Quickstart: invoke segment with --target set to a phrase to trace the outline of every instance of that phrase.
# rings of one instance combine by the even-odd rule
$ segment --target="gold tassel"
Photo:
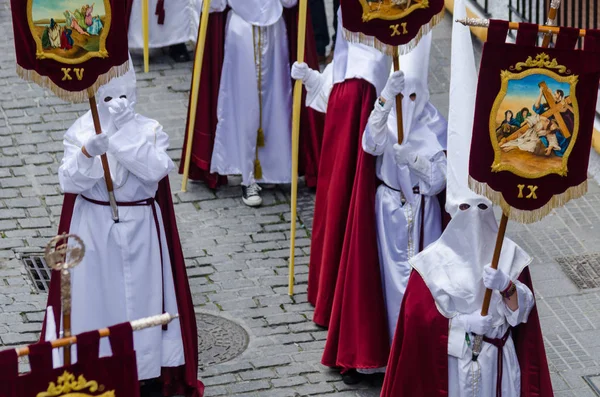
[[[260,147],[264,147],[265,145],[265,139],[264,132],[262,128],[260,128],[258,129],[257,138],[257,146]]]
[[[17,64],[16,69],[17,75],[24,80],[31,81],[42,87],[50,90],[58,97],[63,100],[75,103],[80,103],[87,102],[89,99],[87,88],[81,91],[69,91],[65,90],[53,83],[49,77],[40,75],[34,70],[28,70],[23,68]],[[110,69],[106,73],[99,76],[94,84],[90,87],[94,95],[101,86],[107,84],[111,79],[123,76],[129,71],[129,59],[124,64],[115,66]]]
[[[344,38],[349,42],[363,44],[374,48],[389,56],[397,56],[396,50],[397,48],[400,55],[405,55],[414,49],[424,35],[430,32],[436,25],[442,21],[445,13],[445,7],[442,11],[433,17],[430,22],[422,26],[417,34],[409,43],[398,46],[394,46],[383,43],[373,36],[369,36],[359,32],[353,32],[343,28]]]
[[[516,221],[520,223],[528,224],[536,222],[541,220],[550,213],[553,209],[562,207],[571,200],[582,197],[588,191],[588,184],[587,180],[577,186],[570,187],[563,193],[555,195],[542,207],[531,211],[517,209],[510,206],[506,201],[501,193],[493,189],[487,184],[478,181],[469,176],[469,188],[478,194],[486,197],[491,200],[494,204],[499,205],[510,220]]]
[[[254,178],[258,180],[262,179],[262,167],[259,159],[257,157],[254,161]]]

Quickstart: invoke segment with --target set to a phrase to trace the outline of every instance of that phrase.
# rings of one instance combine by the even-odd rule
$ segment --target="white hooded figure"
[[[524,284],[517,280],[522,272],[532,261],[531,257],[509,238],[504,239],[497,271],[490,267],[498,233],[498,225],[490,201],[472,192],[468,187],[468,150],[470,146],[476,93],[476,72],[471,39],[469,29],[455,22],[453,30],[451,91],[448,130],[448,189],[446,209],[453,218],[439,239],[409,261],[413,269],[419,273],[432,295],[439,313],[450,320],[448,336],[448,397],[496,397],[498,374],[502,371],[501,396],[521,396],[521,377],[518,359],[509,328],[526,323],[535,303],[532,291]],[[486,318],[480,315],[486,287],[493,291],[489,312]],[[477,361],[473,361],[473,347],[475,335],[485,335]],[[459,0],[455,4],[455,18],[464,17],[466,13],[463,1]],[[502,352],[502,369],[498,368],[498,351]],[[504,344],[501,350],[491,342]]]
[[[160,181],[175,167],[167,153],[169,138],[158,122],[135,113],[136,91],[135,73],[130,63],[130,70],[125,76],[111,80],[108,84],[100,88],[97,94],[98,108],[103,133],[96,136],[91,111],[79,118],[66,133],[64,139],[64,156],[59,171],[59,180],[63,192],[77,194],[69,231],[79,236],[85,243],[86,251],[84,259],[72,272],[72,333],[76,334],[155,315],[178,312],[168,246],[166,242],[160,207],[153,201]],[[161,367],[176,367],[184,364],[183,347],[179,320],[174,320],[165,331],[158,326],[134,333],[139,380],[160,377]],[[107,153],[116,198],[119,203],[119,223],[113,222],[100,156]],[[109,344],[102,339],[101,356],[111,355]]]
[[[273,184],[287,183],[291,182],[291,122],[292,94],[286,26],[282,17],[283,7],[291,8],[297,4],[297,0],[227,0],[231,10],[228,15],[226,30],[224,60],[218,98],[217,125],[210,171],[224,175],[242,175],[242,194],[244,203],[250,206],[258,206],[262,203],[257,182]]]
[[[444,190],[446,183],[446,166],[445,147],[447,128],[446,120],[429,101],[429,92],[427,81],[430,50],[432,37],[428,33],[411,53],[401,58],[402,71],[392,73],[371,115],[363,136],[363,150],[377,157],[377,176],[383,182],[378,188],[376,198],[377,237],[384,295],[387,311],[390,341],[394,335],[403,297],[411,271],[408,260],[439,237],[442,231],[442,215],[437,195]],[[395,98],[398,93],[403,93],[403,121],[404,141],[398,146],[398,132],[395,105]]]
[[[149,48],[159,48],[192,41],[195,42],[198,34],[199,24],[203,1],[201,0],[168,0],[164,1],[165,17],[163,25],[158,23],[158,17],[155,12],[159,0],[146,0],[149,4]],[[142,6],[141,0],[134,0],[132,7],[130,19],[128,38],[130,48],[142,49],[144,45],[142,30]],[[221,12],[227,7],[227,0],[211,0],[210,12]]]

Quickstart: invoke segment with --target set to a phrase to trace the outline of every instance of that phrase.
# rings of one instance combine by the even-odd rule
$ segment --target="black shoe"
[[[343,382],[347,385],[354,385],[360,383],[362,380],[362,374],[361,374],[354,369],[350,369],[346,371],[342,373],[341,372]]]
[[[185,43],[181,43],[179,44],[171,45],[169,48],[169,53],[171,57],[174,61],[179,63],[182,62],[189,62],[190,60],[190,56],[187,50],[187,48]]]
[[[159,380],[155,379],[140,381],[140,397],[163,397],[162,390],[162,384]]]

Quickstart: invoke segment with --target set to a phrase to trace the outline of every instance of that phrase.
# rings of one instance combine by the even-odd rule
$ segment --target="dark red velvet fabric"
[[[42,76],[48,77],[54,85],[64,90],[74,92],[84,91],[95,83],[98,77],[108,72],[112,67],[125,64],[129,58],[127,34],[129,22],[128,5],[126,1],[118,0],[110,0],[110,5],[112,17],[106,43],[106,49],[109,57],[103,58],[95,57],[83,62],[75,64],[67,64],[51,59],[36,59],[37,46],[28,23],[27,12],[29,1],[17,0],[11,0],[11,5],[17,64],[26,70],[33,71]],[[70,79],[63,80],[64,74],[61,68],[71,68]],[[81,80],[76,76],[74,68],[84,69]],[[64,18],[61,13],[58,17]],[[104,30],[108,24],[105,24]]]
[[[200,91],[199,95],[192,151],[192,160],[190,164],[190,179],[204,181],[211,189],[227,183],[227,177],[210,172],[210,167],[217,124],[217,106],[221,74],[223,64],[226,22],[229,9],[219,13],[211,13],[209,17],[209,24],[201,77]],[[303,94],[300,133],[299,168],[300,175],[305,175],[307,187],[316,187],[316,182],[318,175],[318,166],[324,121],[324,115],[304,106],[306,93]],[[296,59],[297,52],[298,6],[289,9],[284,8],[283,18],[286,24],[290,59],[290,67]],[[306,63],[315,70],[319,69],[312,27],[309,17],[307,21],[307,35],[305,55]],[[186,133],[179,172],[183,174],[183,167],[186,151],[188,129]]]
[[[187,397],[202,397],[204,392],[204,385],[197,379],[198,359],[197,325],[192,298],[187,277],[184,258],[178,232],[168,176],[161,181],[155,198],[160,207],[170,256],[179,313],[179,317],[184,347],[185,365],[180,367],[163,368],[162,377],[165,395],[183,395]],[[57,325],[60,326],[60,319],[58,315],[61,311],[60,292],[60,275],[53,271],[48,300],[48,305],[53,306]],[[76,195],[70,194],[65,195],[59,226],[59,233],[69,232]]]
[[[313,319],[316,324],[327,327],[330,319],[346,231],[351,212],[352,197],[354,186],[360,186],[359,181],[355,182],[361,164],[367,164],[368,160],[363,160],[362,136],[376,97],[375,87],[363,79],[351,79],[335,85],[332,90],[328,105],[319,170],[320,173],[317,188],[312,236],[308,286],[308,301],[315,306]],[[374,212],[375,191],[366,191],[362,193],[368,202],[364,207],[367,212]],[[374,168],[371,177],[375,180]],[[374,218],[371,226],[375,227]]]
[[[349,195],[350,203],[346,212],[347,217],[342,249],[338,272],[328,333],[322,363],[331,367],[354,368],[380,368],[386,366],[389,355],[389,335],[379,262],[376,225],[375,203],[378,181],[376,177],[376,158],[362,150],[362,135],[372,109],[371,97],[373,87],[368,83],[363,81],[357,88],[362,89],[355,93],[359,101],[355,102],[355,107],[346,109],[347,114],[356,114],[356,116],[345,120],[337,131],[342,140],[348,140],[350,145],[358,145],[358,152],[354,158],[356,171],[350,192],[332,190],[330,183],[329,200],[339,200],[340,195]],[[321,266],[329,266],[336,262],[326,261]],[[330,207],[336,205],[335,201],[330,201]],[[319,288],[328,288],[326,284]]]
[[[299,174],[305,176],[305,182],[308,187],[317,187],[318,170],[325,119],[325,115],[313,109],[305,107],[306,92],[303,88],[300,130],[299,159]],[[286,23],[288,35],[288,43],[290,55],[290,67],[297,59],[298,6],[291,8],[284,8],[284,19]],[[314,70],[319,70],[318,58],[314,33],[311,18],[308,16],[306,28],[305,63]]]
[[[500,193],[510,206],[519,210],[530,211],[539,209],[545,205],[556,195],[563,193],[570,188],[586,182],[600,72],[600,48],[597,44],[598,31],[588,31],[589,37],[586,41],[585,51],[572,49],[575,43],[573,29],[562,29],[557,40],[557,48],[537,48],[535,44],[537,25],[524,24],[523,32],[519,29],[517,44],[505,43],[507,26],[505,22],[492,20],[490,26],[490,36],[484,46],[479,78],[469,169],[470,176],[477,181],[486,184],[495,191]],[[556,67],[547,69],[561,76],[578,76],[575,93],[571,92],[570,97],[576,95],[579,111],[579,128],[576,140],[567,162],[568,171],[565,177],[555,173],[543,177],[529,178],[519,176],[508,170],[492,172],[495,154],[490,133],[490,114],[497,96],[501,89],[501,71],[508,71],[518,73],[532,68],[526,67],[515,71],[514,66],[530,57],[534,59],[541,53],[549,54],[549,61],[556,60],[559,65],[563,65],[568,69],[563,74]],[[529,185],[539,186],[535,192],[537,199],[527,199]],[[526,186],[520,198],[519,184]],[[528,107],[533,114],[532,106]]]
[[[449,321],[439,313],[429,289],[418,272],[413,271],[406,290],[388,364],[381,397],[409,397],[416,396],[439,397],[448,396],[448,339]],[[542,397],[553,396],[552,386],[542,336],[537,308],[534,307],[526,323],[512,329],[512,336],[518,356],[521,373],[521,397]],[[533,291],[529,269],[525,268],[519,279]]]
[[[16,351],[14,348],[5,348],[7,349],[0,352],[0,397],[17,397],[17,388],[16,390],[18,375],[18,359]]]
[[[31,372],[20,377],[16,383],[17,395],[21,397],[35,397],[47,391],[51,383],[60,386],[68,385],[85,378],[85,385],[77,384],[80,388],[64,390],[86,394],[98,391],[103,392],[112,392],[116,395],[138,397],[140,392],[137,374],[136,359],[133,343],[133,333],[130,323],[114,325],[109,328],[111,333],[109,337],[112,352],[112,356],[99,358],[99,352],[100,336],[97,330],[77,335],[77,363],[59,368],[53,369],[51,344],[47,342],[29,346],[30,353],[29,357]],[[68,379],[65,375],[73,377]]]
[[[415,38],[418,34],[422,26],[428,24],[434,16],[440,13],[444,10],[444,0],[429,0],[429,6],[426,8],[420,8],[415,10],[402,18],[393,20],[379,18],[375,18],[368,21],[363,20],[363,6],[360,0],[342,0],[341,4],[343,27],[351,32],[359,32],[369,36],[375,37],[383,43],[393,46],[405,45]],[[397,34],[392,28],[393,25],[397,25],[398,30]],[[369,5],[372,9],[376,9],[378,5]],[[406,23],[405,29],[400,25]]]
[[[212,189],[227,183],[227,177],[214,173],[210,173],[210,167],[217,124],[217,104],[224,53],[225,30],[228,10],[218,13],[209,13],[209,22],[201,75],[200,88],[196,113],[196,121],[193,129],[194,133],[189,178],[193,180],[203,181]],[[183,173],[188,137],[189,109],[186,124],[186,131],[180,164],[179,173]]]

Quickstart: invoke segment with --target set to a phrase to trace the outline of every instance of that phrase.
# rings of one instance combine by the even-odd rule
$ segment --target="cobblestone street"
[[[287,295],[290,208],[288,185],[263,190],[264,205],[256,210],[242,204],[236,179],[231,177],[230,186],[213,191],[201,184],[191,183],[186,194],[180,191],[181,177],[173,172],[171,179],[175,208],[201,335],[200,377],[207,387],[205,396],[287,396],[332,395],[343,397],[379,396],[381,378],[372,384],[344,385],[339,374],[319,364],[327,333],[312,322],[312,308],[307,302],[306,292],[315,191],[301,187],[296,258],[296,293],[292,298]],[[62,203],[57,174],[63,151],[62,135],[79,115],[87,111],[88,104],[72,105],[17,77],[9,0],[0,0],[0,82],[0,282],[0,345],[3,350],[38,341],[47,295],[34,287],[22,259],[43,254],[43,248],[56,231]],[[508,235],[536,258],[531,268],[556,397],[597,396],[582,376],[600,374],[600,214],[600,187],[590,179],[588,194],[533,225],[509,224]],[[138,112],[161,122],[171,138],[170,156],[178,163],[183,142],[192,63],[175,64],[162,50],[152,53],[150,74],[141,73],[141,54],[133,54],[138,83]],[[450,68],[451,14],[435,29],[429,82],[434,104],[447,115]],[[568,275],[570,270],[579,277],[579,287]],[[230,326],[225,320],[233,320],[239,327]]]

